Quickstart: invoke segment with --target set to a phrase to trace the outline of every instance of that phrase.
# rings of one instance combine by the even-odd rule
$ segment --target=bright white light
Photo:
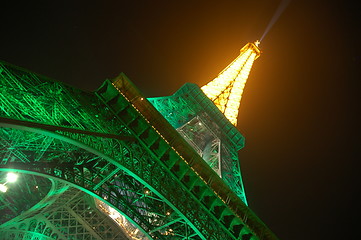
[[[8,188],[3,184],[0,184],[0,191],[2,192],[6,192]]]
[[[7,174],[7,182],[16,182],[16,181],[18,177],[18,175],[14,173],[10,172]]]

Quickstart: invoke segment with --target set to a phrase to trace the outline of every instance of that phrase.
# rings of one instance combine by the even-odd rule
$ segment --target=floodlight
[[[17,174],[10,172],[7,174],[7,182],[15,182],[17,180],[18,176]]]
[[[2,192],[6,192],[8,188],[3,184],[0,184],[0,191]]]

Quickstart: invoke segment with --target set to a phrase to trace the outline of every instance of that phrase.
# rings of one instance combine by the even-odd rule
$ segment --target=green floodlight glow
[[[11,182],[16,182],[16,181],[18,177],[18,175],[14,173],[10,172],[7,174],[7,182],[13,183]]]
[[[6,192],[8,188],[3,184],[0,184],[0,191],[2,192]]]

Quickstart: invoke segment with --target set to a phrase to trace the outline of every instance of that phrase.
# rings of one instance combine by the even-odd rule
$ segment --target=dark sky
[[[360,133],[359,129],[361,64],[360,37],[360,8],[352,1],[329,1],[293,0],[288,6],[260,45],[263,52],[260,58],[256,60],[244,92],[240,110],[238,128],[246,138],[246,146],[240,153],[243,178],[248,196],[249,205],[280,239],[300,240],[305,239],[344,239],[359,235],[360,185]],[[196,83],[201,86],[211,80],[239,54],[239,50],[247,43],[260,38],[281,1],[271,0],[245,1],[241,0],[207,1],[203,0],[183,1],[130,1],[101,1],[97,4],[75,1],[44,1],[40,3],[17,1],[1,5],[0,59],[85,90],[94,90],[107,78],[113,78],[122,71],[134,82],[147,97],[171,95],[186,82]]]

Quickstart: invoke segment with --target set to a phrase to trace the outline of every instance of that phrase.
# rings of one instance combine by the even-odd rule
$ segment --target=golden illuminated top
[[[237,124],[238,111],[244,87],[248,77],[250,71],[254,61],[256,59],[260,56],[261,51],[258,47],[259,41],[254,42],[256,43],[248,43],[241,49],[240,54],[233,62],[229,65],[213,80],[201,88],[203,92],[208,96],[233,125]]]

